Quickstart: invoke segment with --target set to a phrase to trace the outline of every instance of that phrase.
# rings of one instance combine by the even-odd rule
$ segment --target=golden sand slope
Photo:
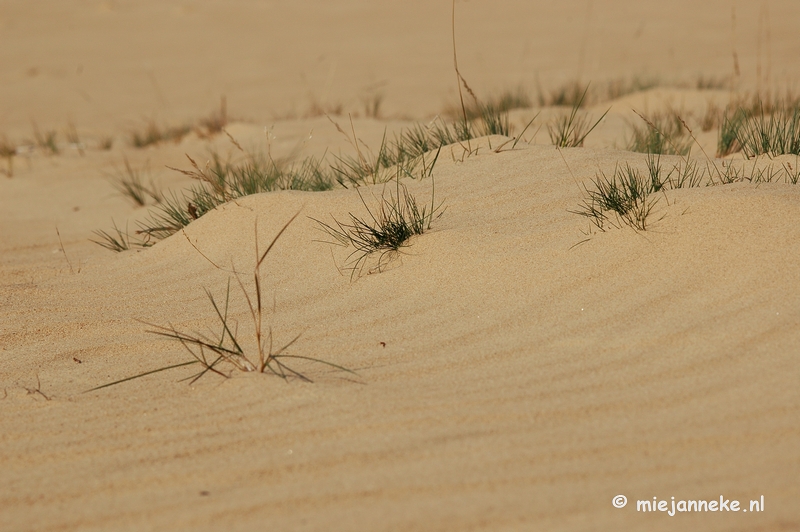
[[[291,353],[325,359],[358,370],[359,377],[303,365],[316,384],[285,383],[276,378],[239,375],[227,382],[211,375],[191,386],[174,382],[192,371],[175,370],[85,395],[82,389],[188,358],[181,348],[148,335],[134,318],[198,330],[215,323],[202,287],[221,293],[227,280],[178,234],[148,251],[99,256],[74,276],[62,267],[58,275],[10,284],[3,317],[4,381],[2,519],[5,530],[106,529],[252,529],[267,521],[277,529],[417,529],[436,530],[558,528],[674,529],[669,518],[613,509],[610,498],[619,493],[636,498],[767,498],[766,513],[684,517],[703,529],[718,530],[749,524],[773,530],[796,522],[797,424],[798,271],[793,266],[800,243],[798,188],[786,185],[737,185],[669,192],[657,208],[663,219],[646,233],[613,229],[575,247],[588,223],[571,213],[581,194],[554,147],[533,147],[440,163],[437,187],[448,208],[431,233],[418,237],[387,271],[355,280],[340,275],[312,220],[300,217],[280,240],[264,271],[277,310],[270,320],[280,342],[303,332]],[[319,218],[362,208],[354,190],[325,193],[284,192],[250,197],[205,216],[187,229],[188,238],[211,259],[247,270],[252,263],[255,218],[265,241],[295,212]],[[574,173],[582,177],[629,154],[576,149],[563,152]],[[37,373],[50,402],[20,387],[34,388]],[[240,304],[236,313],[245,336],[249,321]],[[428,182],[411,187],[424,197]]]

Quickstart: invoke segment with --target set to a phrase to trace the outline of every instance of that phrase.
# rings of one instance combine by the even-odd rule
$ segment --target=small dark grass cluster
[[[112,186],[120,193],[131,200],[135,206],[141,207],[146,205],[149,199],[153,203],[161,203],[163,196],[152,180],[147,185],[144,181],[143,175],[149,172],[147,169],[137,169],[133,168],[126,156],[124,157],[124,169],[116,169],[111,179]]]
[[[331,120],[337,129],[354,148],[357,156],[341,155],[335,156],[330,168],[335,180],[343,187],[348,188],[387,182],[399,173],[405,177],[422,178],[430,175],[438,157],[439,151],[444,146],[468,140],[472,138],[468,130],[449,125],[440,119],[436,119],[427,126],[418,124],[395,135],[392,140],[387,140],[385,134],[376,155],[372,153],[356,136],[354,127],[351,120],[352,136],[344,131],[335,121]]]
[[[6,169],[0,171],[10,178],[13,177],[13,160],[17,153],[15,144],[11,142],[3,135],[0,139],[0,158],[6,159]]]
[[[618,99],[628,94],[644,91],[660,85],[660,81],[656,78],[634,77],[629,79],[625,78],[616,79],[602,83],[595,83],[590,91],[585,94],[584,84],[576,79],[546,91],[539,87],[537,101],[540,107],[556,106],[573,107],[582,99],[584,105],[595,104]]]
[[[776,155],[781,154],[796,154],[800,147],[800,96],[788,93],[782,96],[767,94],[762,97],[758,95],[741,97],[728,105],[722,114],[717,149],[718,156],[723,156],[742,151],[749,157],[762,154]]]
[[[84,147],[85,149],[84,143],[80,139],[77,128],[73,122],[69,122],[64,132],[68,142],[71,149],[77,150],[80,156],[84,156],[85,154]]]
[[[398,175],[395,184],[395,192],[387,195],[385,188],[379,200],[377,208],[370,208],[359,189],[359,197],[367,212],[367,217],[360,217],[350,212],[348,222],[340,222],[334,218],[331,224],[315,219],[323,231],[334,240],[326,243],[348,247],[352,246],[354,250],[347,258],[345,267],[351,271],[353,277],[361,275],[368,258],[375,253],[379,254],[377,266],[371,269],[370,273],[382,271],[385,257],[397,252],[406,245],[412,236],[421,235],[430,229],[432,222],[443,214],[442,203],[437,205],[435,201],[435,186],[432,181],[431,204],[420,206],[413,195],[409,193],[405,185],[400,184]]]
[[[37,147],[50,155],[57,155],[60,151],[57,142],[57,132],[54,130],[49,130],[41,131],[35,121],[33,122],[34,140]]]
[[[204,118],[200,119],[197,131],[201,137],[208,137],[223,132],[228,123],[228,118],[226,97],[222,95],[220,102],[220,106],[218,110],[214,111]]]
[[[488,112],[496,114],[501,114],[516,109],[524,109],[531,108],[533,104],[532,100],[525,90],[520,87],[515,90],[510,90],[504,91],[497,95],[488,98],[481,102],[473,101],[469,103],[465,103],[465,112],[468,120],[483,119],[484,115]],[[459,105],[447,107],[444,112],[445,116],[455,119],[463,116],[462,110]]]
[[[163,127],[158,125],[154,120],[150,120],[142,131],[135,131],[130,134],[130,141],[131,145],[137,148],[143,148],[161,143],[166,141],[179,142],[185,136],[192,131],[192,127],[188,125]]]
[[[780,107],[773,110],[771,114],[767,114],[763,108],[756,114],[748,115],[740,111],[737,116],[739,117],[732,127],[735,138],[742,151],[748,158],[764,154],[772,156],[787,154],[800,155],[800,106],[794,107]]]

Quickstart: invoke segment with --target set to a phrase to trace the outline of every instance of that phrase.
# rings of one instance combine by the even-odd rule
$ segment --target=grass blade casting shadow
[[[87,390],[94,391],[166,370],[196,364],[202,366],[200,372],[188,378],[193,383],[210,371],[228,379],[230,375],[222,370],[226,365],[232,370],[273,374],[285,380],[294,377],[306,382],[312,382],[310,378],[285,363],[289,359],[311,361],[353,374],[356,372],[339,365],[313,357],[285,354],[286,350],[300,338],[300,334],[274,352],[272,327],[264,329],[264,310],[261,289],[262,282],[260,268],[277,241],[299,214],[298,211],[281,229],[262,254],[258,248],[258,232],[257,221],[255,228],[255,241],[256,261],[253,273],[254,289],[252,293],[246,288],[238,270],[225,270],[209,259],[190,242],[201,255],[218,269],[232,273],[240,288],[253,320],[256,348],[255,356],[247,354],[238,336],[238,326],[228,315],[231,291],[229,277],[224,306],[220,305],[209,290],[205,290],[215,312],[220,331],[216,337],[194,332],[190,333],[181,332],[171,324],[164,326],[143,322],[152,328],[148,332],[179,342],[190,354],[194,360],[156,369]]]

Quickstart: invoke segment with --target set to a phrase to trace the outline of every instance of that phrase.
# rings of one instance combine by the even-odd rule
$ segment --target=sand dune
[[[666,85],[590,105],[592,117],[612,109],[583,147],[558,150],[549,142],[545,123],[560,110],[545,108],[523,141],[496,149],[509,139],[494,135],[443,148],[431,178],[402,181],[419,201],[428,201],[433,187],[445,211],[398,253],[370,258],[360,274],[346,270],[350,249],[329,245],[317,222],[364,214],[393,184],[321,192],[281,191],[247,196],[219,207],[151,248],[112,253],[91,242],[93,231],[144,220],[149,208],[132,206],[108,181],[126,158],[173,192],[197,183],[165,166],[188,167],[184,153],[203,161],[211,146],[223,153],[236,151],[224,134],[208,139],[196,134],[141,150],[126,145],[126,133],[152,112],[165,124],[199,117],[226,94],[234,120],[226,128],[244,146],[263,149],[268,126],[273,156],[343,154],[353,149],[328,118],[303,116],[314,99],[356,113],[370,83],[386,80],[382,115],[353,118],[352,128],[369,148],[418,121],[427,123],[456,97],[450,36],[450,6],[416,2],[382,6],[361,2],[215,5],[117,2],[54,3],[44,12],[19,1],[0,8],[4,39],[0,135],[23,140],[33,117],[42,129],[59,127],[71,113],[88,143],[83,156],[65,143],[57,156],[33,148],[16,156],[14,177],[0,176],[0,530],[677,530],[792,530],[800,527],[798,500],[800,277],[795,265],[800,249],[800,187],[775,181],[665,190],[657,195],[646,232],[623,225],[600,231],[576,212],[595,176],[625,164],[645,169],[645,154],[624,151],[633,113],[680,107],[694,127],[711,101],[726,105],[731,91],[679,86],[695,76],[730,74],[732,6],[743,90],[768,81],[783,90],[797,80],[798,39],[787,29],[798,16],[796,3],[676,2],[668,9],[655,2],[564,2],[562,7],[510,2],[458,4],[460,63],[471,85],[486,93],[540,80],[550,87],[576,76],[600,81],[651,73],[672,80]],[[184,348],[148,332],[147,323],[198,332],[218,327],[206,290],[222,299],[234,268],[251,294],[256,237],[262,250],[297,212],[262,266],[263,293],[276,347],[299,337],[286,353],[329,361],[354,373],[299,359],[291,363],[314,383],[230,370],[229,380],[211,373],[189,385],[197,366],[179,367],[85,394],[91,388],[191,359]],[[637,500],[719,500],[720,495],[743,504],[765,497],[764,512],[647,513],[636,510]],[[255,350],[252,320],[234,279],[230,311],[247,352]],[[713,157],[718,131],[697,129],[698,142]],[[539,109],[512,110],[511,121],[518,132]],[[771,30],[759,57],[752,44],[758,24]],[[116,139],[111,151],[90,145],[106,134]],[[794,155],[754,164],[796,165]],[[611,502],[622,493],[629,503],[619,510]],[[664,155],[663,165],[681,164],[681,157]]]

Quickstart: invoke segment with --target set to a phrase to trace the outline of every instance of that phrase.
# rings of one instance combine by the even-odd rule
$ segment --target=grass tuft
[[[360,217],[350,212],[348,222],[341,222],[333,218],[333,224],[314,219],[325,233],[334,239],[331,244],[355,248],[347,259],[346,268],[351,270],[353,277],[361,274],[368,258],[375,253],[379,253],[377,264],[369,273],[381,272],[385,257],[397,252],[406,245],[412,236],[420,235],[429,230],[434,219],[438,219],[443,213],[442,204],[435,204],[435,186],[432,180],[432,190],[430,204],[422,206],[418,204],[415,197],[409,193],[406,186],[401,184],[397,175],[395,192],[387,195],[385,188],[378,202],[377,208],[369,208],[360,190],[357,190],[360,199],[367,211],[367,217]]]
[[[8,140],[4,135],[0,139],[0,158],[6,159],[6,169],[1,171],[9,178],[13,177],[13,160],[17,152],[16,145]]]
[[[154,120],[150,120],[142,131],[135,131],[130,134],[130,141],[131,145],[137,148],[143,148],[161,143],[166,141],[179,142],[186,135],[191,132],[192,127],[187,125],[170,127],[160,127]]]
[[[313,362],[353,374],[354,372],[342,366],[313,357],[289,354],[287,350],[299,339],[300,334],[278,349],[274,349],[272,328],[264,326],[265,311],[263,302],[261,266],[278,240],[300,213],[293,216],[276,235],[263,253],[259,252],[257,220],[255,227],[255,264],[252,275],[253,287],[249,291],[237,270],[230,271],[240,288],[253,322],[253,350],[245,349],[245,343],[238,333],[238,324],[229,314],[231,291],[231,281],[229,277],[224,302],[218,302],[209,290],[205,290],[218,321],[219,333],[209,335],[197,332],[182,332],[172,325],[163,326],[144,322],[151,327],[147,332],[178,342],[189,352],[193,360],[156,369],[87,390],[95,391],[159,372],[195,364],[201,367],[200,371],[186,379],[192,383],[210,372],[228,379],[232,371],[255,372],[274,375],[285,380],[296,378],[308,383],[312,380],[289,364],[296,361]],[[223,269],[210,261],[218,269]]]
[[[268,155],[245,153],[242,160],[223,159],[217,152],[212,152],[211,157],[203,168],[187,154],[192,169],[187,170],[169,167],[200,182],[181,195],[174,194],[164,198],[140,225],[137,234],[144,235],[145,241],[160,240],[173,234],[193,221],[221,205],[238,198],[254,194],[279,190],[296,190],[317,191],[330,190],[335,182],[330,174],[323,169],[322,161],[310,156],[297,165],[283,160],[276,161]]]
[[[198,132],[199,136],[204,137],[209,137],[223,132],[228,123],[228,118],[226,97],[222,96],[220,100],[220,108],[199,121]]]
[[[35,121],[33,123],[34,139],[37,146],[44,151],[52,155],[57,155],[60,151],[58,147],[56,138],[57,134],[55,130],[51,130],[41,131]]]
[[[366,145],[357,138],[352,120],[350,121],[352,136],[343,130],[337,122],[327,117],[355,150],[357,156],[341,155],[334,156],[334,161],[330,166],[331,173],[339,184],[347,188],[388,182],[395,175],[414,178],[423,178],[430,175],[437,159],[439,151],[443,146],[463,141],[472,138],[472,130],[468,125],[461,128],[457,125],[449,126],[440,119],[434,120],[428,127],[419,125],[402,131],[391,140],[387,140],[385,134],[376,155],[372,153]],[[435,150],[437,155],[431,155]]]
[[[586,197],[576,213],[586,217],[599,229],[604,231],[607,223],[619,227],[611,218],[612,214],[621,222],[637,230],[646,231],[648,223],[647,219],[657,201],[652,195],[664,186],[664,182],[661,178],[660,160],[648,159],[648,175],[644,174],[627,163],[623,166],[617,165],[611,177],[607,177],[602,171],[594,177],[594,189],[585,188]]]
[[[114,188],[124,196],[132,200],[135,205],[141,207],[146,205],[149,199],[156,203],[161,203],[163,200],[163,195],[151,179],[149,185],[145,184],[143,178],[143,174],[147,173],[147,169],[141,170],[134,169],[126,156],[124,159],[124,169],[115,169],[115,173],[111,179],[111,183]]]
[[[587,85],[580,97],[572,106],[571,113],[558,117],[555,122],[548,125],[548,132],[552,143],[558,147],[579,147],[583,146],[585,139],[597,126],[609,112],[610,108],[595,122],[591,125],[587,115],[578,116],[578,112],[584,102],[589,86]]]
[[[115,252],[127,251],[132,247],[146,247],[146,245],[135,242],[131,243],[131,238],[127,229],[123,231],[117,227],[116,223],[112,219],[113,228],[113,232],[109,232],[98,230],[93,232],[100,239],[91,241],[105,248]]]
[[[767,114],[762,106],[757,114],[748,115],[744,112],[739,112],[740,119],[732,129],[736,140],[743,152],[748,158],[763,154],[771,156],[786,154],[800,155],[800,105],[792,107],[782,106],[773,109],[771,114]]]
[[[680,116],[674,111],[656,114],[649,117],[639,114],[646,125],[632,124],[632,136],[628,144],[628,149],[635,152],[655,154],[668,154],[685,156],[689,154],[692,144],[692,139],[688,137]]]

